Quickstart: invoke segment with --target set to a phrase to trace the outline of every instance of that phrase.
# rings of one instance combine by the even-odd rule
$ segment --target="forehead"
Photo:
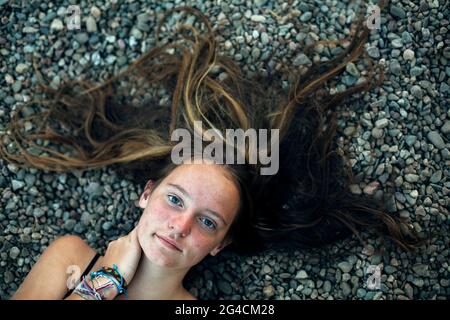
[[[224,167],[216,164],[210,164],[205,163],[201,164],[184,164],[177,167],[165,178],[162,184],[167,187],[169,183],[179,185],[189,193],[195,206],[200,208],[213,210],[223,215],[226,220],[230,221],[238,209],[239,203],[239,190],[235,183],[231,179],[228,173]]]

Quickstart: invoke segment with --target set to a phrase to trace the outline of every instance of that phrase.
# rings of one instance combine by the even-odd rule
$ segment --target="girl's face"
[[[144,210],[137,228],[139,242],[146,257],[154,263],[167,267],[180,268],[192,267],[201,261],[208,253],[215,255],[228,244],[222,241],[228,230],[237,212],[239,204],[239,191],[234,182],[229,179],[223,167],[219,165],[202,163],[204,164],[184,164],[176,167],[155,189],[148,183],[138,203]],[[165,238],[175,243],[179,250],[167,245],[161,238]]]

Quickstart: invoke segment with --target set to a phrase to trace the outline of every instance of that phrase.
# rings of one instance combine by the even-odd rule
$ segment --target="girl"
[[[191,25],[183,25],[178,34],[182,39],[155,46],[124,71],[102,83],[94,86],[82,81],[67,82],[58,90],[40,85],[51,98],[31,101],[49,109],[22,118],[21,109],[15,113],[0,148],[0,153],[4,159],[17,165],[56,171],[99,168],[111,165],[127,178],[146,185],[138,204],[144,210],[138,225],[127,235],[110,243],[104,256],[100,258],[82,239],[72,236],[60,237],[48,247],[15,294],[15,299],[111,299],[128,297],[134,299],[187,299],[194,298],[181,284],[189,269],[209,254],[215,255],[226,247],[238,252],[255,252],[266,249],[316,247],[325,245],[354,234],[359,238],[359,230],[374,231],[393,240],[402,249],[413,251],[422,244],[422,239],[406,220],[385,211],[382,199],[351,193],[349,187],[354,181],[351,168],[347,166],[344,150],[333,145],[337,127],[337,105],[355,93],[367,91],[379,85],[383,79],[383,73],[367,59],[367,77],[345,91],[332,94],[326,89],[329,80],[344,70],[347,64],[364,56],[364,45],[369,32],[362,19],[355,25],[352,41],[336,41],[344,47],[334,59],[315,63],[307,70],[281,66],[269,74],[263,71],[246,79],[241,75],[238,65],[229,58],[217,54],[214,32],[205,16],[196,9],[181,6],[166,13],[156,29],[156,40],[164,20],[173,11],[192,13],[204,23],[207,29],[204,35]],[[195,126],[195,121],[202,121],[206,130],[213,129],[223,132],[228,128],[279,129],[279,171],[274,175],[259,175],[260,164],[218,164],[210,160],[199,163],[175,165],[169,159],[174,146],[171,137],[175,129],[183,128],[204,137],[206,131]],[[68,291],[66,269],[73,265],[85,270],[75,291]],[[242,145],[237,151],[249,158],[249,150]],[[34,130],[22,130],[25,122],[34,124]],[[282,85],[291,82],[288,93]],[[169,92],[171,96],[170,105],[166,97]]]

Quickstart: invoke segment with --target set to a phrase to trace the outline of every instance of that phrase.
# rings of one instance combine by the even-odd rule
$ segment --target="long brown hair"
[[[338,106],[355,94],[373,89],[383,81],[383,70],[372,62],[363,49],[369,34],[362,17],[353,26],[351,40],[337,40],[333,45],[342,45],[341,53],[328,61],[315,62],[305,70],[285,66],[268,74],[256,73],[246,78],[241,73],[239,65],[230,58],[216,53],[215,33],[208,20],[199,10],[188,7],[178,7],[166,12],[159,24],[156,33],[157,41],[162,23],[172,12],[179,11],[194,14],[207,27],[204,33],[190,25],[184,25],[174,36],[183,38],[155,46],[123,71],[97,85],[82,80],[68,81],[55,90],[40,80],[39,88],[48,99],[36,98],[22,107],[35,114],[24,115],[21,108],[12,117],[0,148],[0,154],[6,160],[21,166],[29,166],[54,171],[95,169],[111,165],[138,183],[143,183],[148,179],[159,179],[170,162],[170,155],[174,144],[170,139],[171,134],[177,127],[195,131],[194,121],[201,120],[205,126],[204,130],[216,128],[222,133],[228,128],[280,129],[279,173],[272,176],[260,176],[257,165],[246,165],[234,173],[242,186],[241,195],[246,194],[247,204],[230,230],[233,240],[232,248],[241,252],[279,247],[317,247],[354,234],[362,241],[359,235],[360,230],[371,230],[393,240],[400,248],[411,251],[423,244],[423,240],[405,219],[388,212],[383,202],[368,195],[357,195],[350,192],[349,185],[355,182],[344,151],[336,146]],[[326,88],[331,79],[343,72],[348,64],[364,58],[368,68],[365,80],[341,92],[331,94]],[[291,83],[288,92],[282,87],[283,80]],[[35,67],[39,80],[44,78]],[[39,110],[30,111],[30,106],[37,106]],[[171,102],[165,98],[170,93]],[[192,35],[183,34],[187,29]]]

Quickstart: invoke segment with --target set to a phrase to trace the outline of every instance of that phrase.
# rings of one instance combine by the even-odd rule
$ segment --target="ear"
[[[220,244],[211,251],[210,254],[213,256],[217,255],[219,252],[232,242],[232,240],[228,239],[227,240],[223,240]]]
[[[153,180],[149,180],[146,185],[143,192],[140,197],[139,202],[139,207],[143,209],[145,209],[148,203],[148,201],[153,190],[155,184]]]

